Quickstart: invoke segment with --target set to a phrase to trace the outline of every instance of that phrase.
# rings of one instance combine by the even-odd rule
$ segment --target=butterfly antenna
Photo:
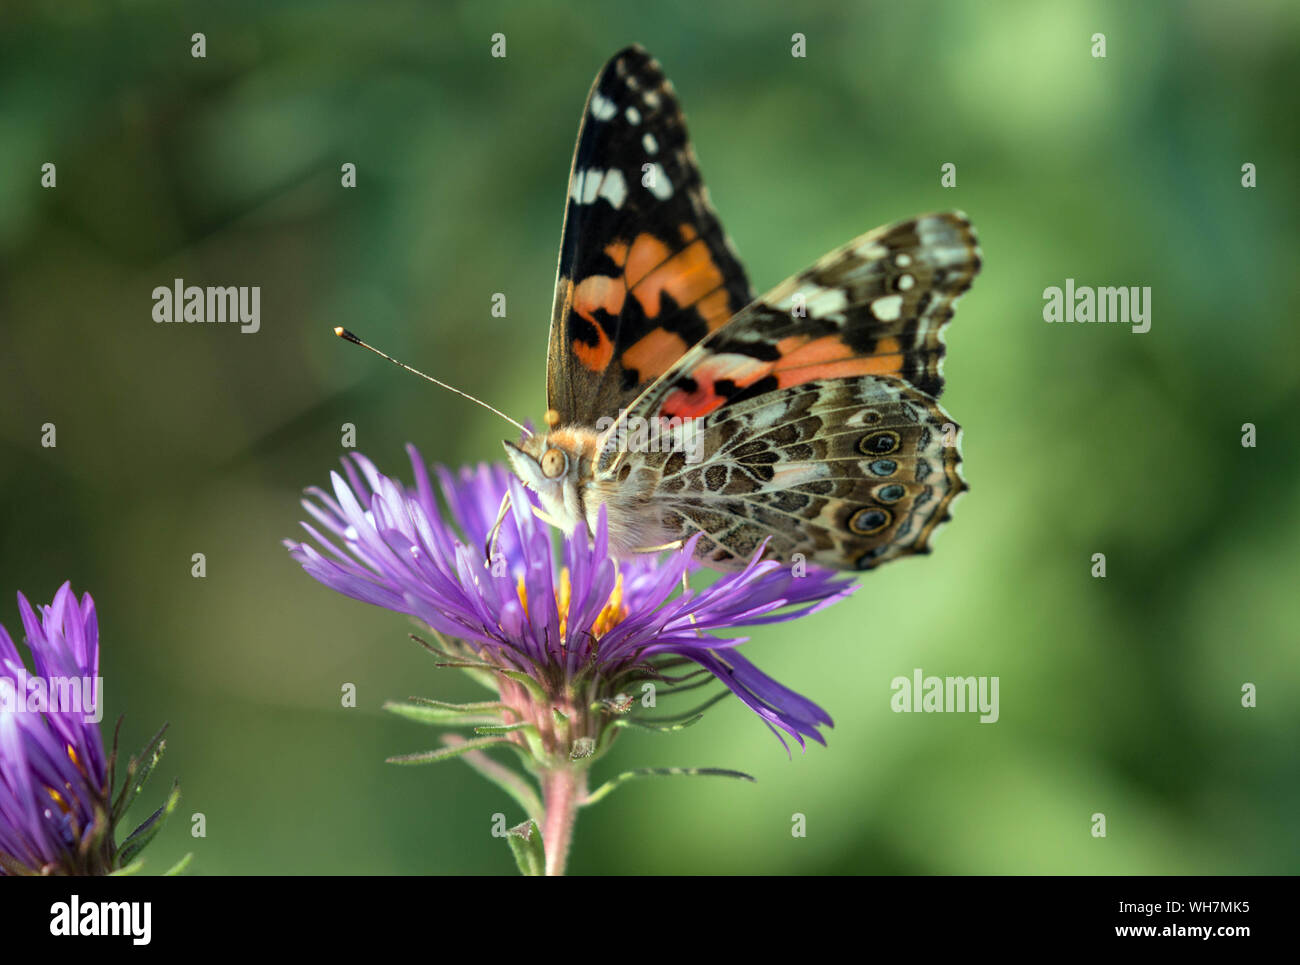
[[[532,432],[526,427],[485,402],[465,392],[428,375],[390,356],[365,342],[348,330],[340,326],[334,328],[334,333],[339,337],[368,350],[412,373],[424,379],[467,399],[492,412],[519,429],[527,436],[533,436]]]

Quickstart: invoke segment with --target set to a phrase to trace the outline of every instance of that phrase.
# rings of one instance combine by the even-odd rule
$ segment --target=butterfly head
[[[583,492],[590,477],[596,434],[568,429],[557,429],[545,434],[538,433],[530,436],[518,445],[505,440],[504,445],[513,470],[526,487],[537,494],[544,510],[553,522],[568,534],[581,522],[585,523]]]

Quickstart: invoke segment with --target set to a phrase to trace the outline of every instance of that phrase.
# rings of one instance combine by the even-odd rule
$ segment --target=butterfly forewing
[[[942,330],[980,266],[980,252],[969,222],[959,213],[928,215],[871,232],[820,259],[815,265],[782,283],[699,343],[637,401],[633,415],[691,418],[704,416],[729,403],[812,380],[867,375],[889,375],[902,378],[935,398],[942,390],[941,364],[945,351]]]
[[[753,298],[745,274],[706,195],[675,92],[656,61],[640,47],[629,47],[610,60],[598,76],[589,95],[573,159],[552,319],[548,364],[548,404],[564,424],[594,425],[602,417],[613,417],[647,385],[671,368],[690,347],[723,324]]]

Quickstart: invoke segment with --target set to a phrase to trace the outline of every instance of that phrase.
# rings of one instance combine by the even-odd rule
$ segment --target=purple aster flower
[[[382,474],[359,453],[343,460],[344,474],[332,473],[332,494],[313,487],[302,504],[318,525],[302,523],[317,545],[284,541],[291,554],[313,578],[344,595],[413,617],[438,635],[446,664],[493,678],[499,702],[457,706],[427,700],[390,708],[430,723],[478,723],[479,740],[448,739],[445,749],[395,760],[411,763],[465,753],[480,771],[501,766],[485,761],[478,748],[508,742],[524,753],[539,778],[547,806],[539,809],[531,791],[497,773],[487,775],[507,787],[540,821],[551,821],[553,798],[568,797],[567,808],[593,799],[582,786],[552,787],[602,754],[622,726],[637,725],[674,729],[694,722],[700,712],[643,720],[630,712],[649,682],[663,696],[719,680],[780,736],[782,731],[803,746],[806,737],[824,743],[818,728],[833,723],[824,709],[763,673],[739,652],[735,628],[796,619],[849,594],[851,582],[814,568],[799,576],[776,561],[761,562],[761,549],[742,571],[724,575],[702,590],[683,590],[683,579],[700,565],[693,559],[694,539],[678,551],[623,560],[610,558],[604,513],[593,535],[580,529],[557,544],[550,528],[533,517],[531,496],[504,467],[483,465],[455,473],[438,468],[441,505],[417,449],[407,447],[416,485],[409,488]],[[505,493],[512,498],[488,562],[483,554]],[[547,851],[556,836],[547,830]]]
[[[94,601],[87,592],[79,601],[67,582],[57,592],[50,606],[33,607],[18,593],[20,616],[34,670],[29,672],[7,630],[0,624],[0,874],[104,874],[123,869],[149,841],[176,802],[177,794],[118,847],[114,841],[113,829],[130,801],[123,793],[115,803],[112,796],[113,757],[106,758],[99,723],[102,713],[98,625]],[[137,793],[162,750],[161,732],[146,749],[147,767],[137,758],[128,766],[127,783]]]

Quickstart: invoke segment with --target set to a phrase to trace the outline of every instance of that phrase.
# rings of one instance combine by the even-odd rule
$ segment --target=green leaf
[[[441,646],[435,646],[416,634],[409,634],[410,638],[419,644],[428,652],[440,660],[439,666],[454,667],[464,670],[467,675],[490,692],[497,692],[496,682],[492,674],[485,671],[496,671],[495,667],[490,665],[468,660],[465,648],[453,645],[445,636],[430,627],[429,631],[435,636]]]
[[[483,777],[502,789],[521,805],[528,816],[536,820],[541,820],[544,814],[544,809],[540,799],[527,779],[504,765],[490,758],[482,750],[474,750],[463,754],[460,759]],[[457,746],[465,740],[457,735],[448,735],[442,739],[449,746]],[[519,750],[517,745],[511,743],[507,745]]]
[[[406,755],[391,756],[385,760],[389,763],[405,765],[436,763],[456,757],[473,750],[480,749],[500,743],[509,743],[504,738],[496,737],[482,737],[449,747]]]
[[[506,708],[500,701],[487,701],[460,703],[451,703],[423,697],[413,696],[408,698],[409,702],[425,706],[440,708],[450,711],[465,713],[495,713]]]
[[[482,735],[502,735],[518,731],[536,731],[535,725],[529,722],[519,722],[508,724],[496,723],[475,727],[475,733]]]
[[[399,701],[387,701],[382,705],[383,709],[398,716],[424,724],[434,726],[465,726],[491,723],[499,721],[498,717],[482,713],[474,714],[461,713],[440,707]]]
[[[695,722],[704,715],[706,711],[727,697],[731,695],[731,691],[725,688],[703,703],[689,710],[660,717],[649,717],[631,718],[634,722],[652,725],[664,725],[687,721],[687,726]]]
[[[459,660],[441,660],[435,665],[439,668],[468,669],[490,671],[500,671],[500,668],[488,663],[479,661]]]
[[[192,861],[193,857],[193,853],[189,852],[163,874],[163,876],[177,876],[183,873],[188,867]]]
[[[173,784],[172,789],[163,805],[133,831],[117,850],[116,861],[128,866],[153,839],[176,808],[180,799],[180,787],[178,781]]]
[[[120,731],[125,718],[125,714],[120,714],[114,727],[112,749],[108,762],[108,772],[109,780],[108,785],[111,795],[111,789],[116,787],[116,766],[118,757],[119,745]]]
[[[705,675],[696,680],[656,691],[656,698],[660,698],[672,696],[712,684],[717,678],[705,671]]]
[[[548,695],[542,687],[530,676],[522,671],[494,668],[504,676],[524,686],[535,699],[541,702],[545,702],[549,699]]]
[[[679,731],[688,728],[704,718],[704,713],[698,713],[694,717],[673,723],[657,723],[651,720],[635,718],[620,718],[613,721],[612,725],[616,727],[633,727],[663,733]]]
[[[452,660],[459,659],[459,656],[453,652],[451,647],[447,646],[445,638],[439,633],[430,628],[439,641],[443,645],[441,648],[435,646],[416,634],[409,634],[410,638],[421,645],[424,649],[433,655],[443,659]]]
[[[138,756],[132,757],[128,764],[124,781],[111,810],[111,823],[116,826],[139,794],[159,761],[165,749],[164,735],[169,725],[165,722],[157,733],[152,737]]]
[[[439,661],[436,666],[440,668],[450,668],[463,669],[471,673],[484,672],[499,674],[521,684],[537,701],[544,701],[549,698],[544,689],[528,674],[522,671],[506,669],[486,662],[466,660]]]
[[[621,773],[589,794],[583,802],[584,806],[596,803],[621,785],[635,779],[656,776],[717,776],[743,780],[756,783],[756,779],[746,773],[733,770],[716,768],[646,768]]]
[[[507,833],[507,840],[512,850],[521,874],[527,876],[543,876],[545,872],[545,859],[543,837],[536,821],[530,820],[510,829]]]
[[[683,665],[693,665],[694,662],[682,657],[671,661],[661,662],[650,664],[634,665],[640,672],[651,676],[658,680],[673,684],[684,683],[704,675],[712,677],[711,672],[703,668],[698,668],[681,675],[670,675],[663,673],[664,670]]]

